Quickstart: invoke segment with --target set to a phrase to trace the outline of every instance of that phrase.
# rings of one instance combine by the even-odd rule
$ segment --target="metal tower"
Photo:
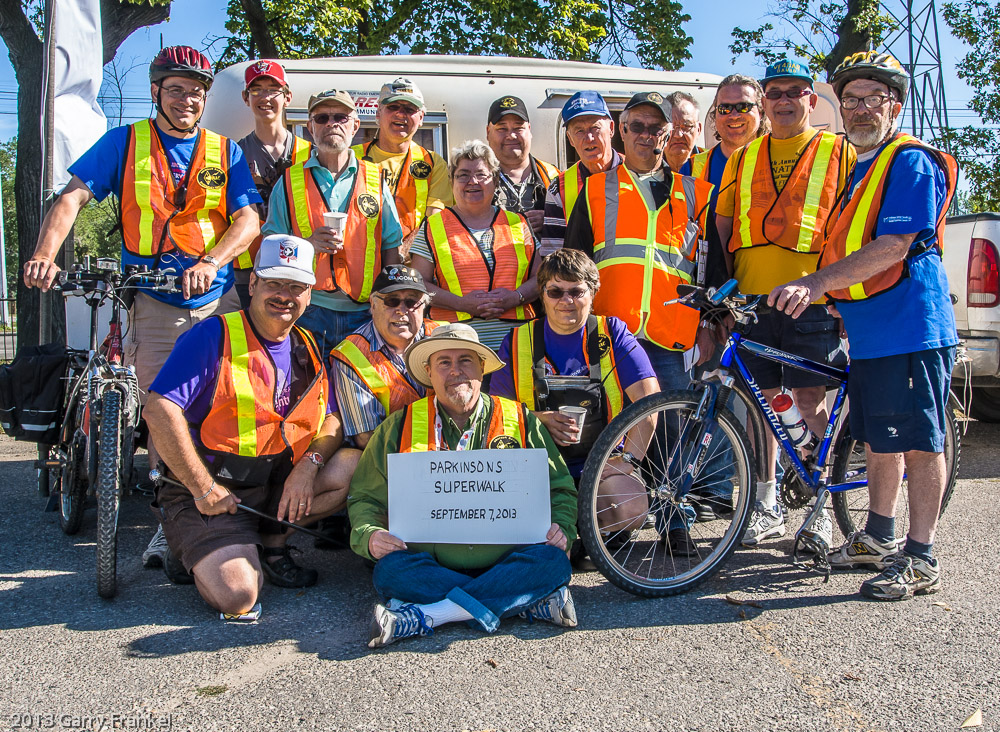
[[[903,115],[910,120],[910,132],[916,137],[929,141],[940,136],[942,129],[949,126],[942,66],[935,0],[881,0],[882,10],[896,21],[898,28],[890,34],[884,45],[885,49],[892,53],[909,72],[912,79],[911,91]]]

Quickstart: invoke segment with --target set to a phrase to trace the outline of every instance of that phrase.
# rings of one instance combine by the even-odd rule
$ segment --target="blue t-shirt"
[[[183,409],[186,420],[192,425],[199,425],[209,413],[216,386],[222,349],[223,329],[221,318],[213,317],[197,324],[178,338],[168,358],[151,385],[150,391],[160,394]],[[278,385],[275,407],[279,415],[286,416],[290,408],[291,360],[291,337],[280,342],[260,341],[267,350],[275,367]],[[337,412],[331,384],[327,414]],[[192,435],[198,443],[197,430],[192,430]]]
[[[847,331],[852,359],[877,358],[957,345],[958,339],[948,283],[943,264],[935,247],[926,252],[908,260],[909,276],[894,287],[871,298],[837,304]],[[912,146],[899,152],[892,163],[874,235],[918,233],[912,246],[918,248],[936,243],[936,222],[947,195],[947,181],[944,173],[927,151]],[[848,190],[851,195],[877,158],[877,154],[856,164]]]
[[[98,201],[103,201],[110,193],[121,199],[121,189],[128,146],[129,126],[121,126],[108,131],[86,152],[70,166],[69,172],[82,180]],[[246,206],[262,202],[241,149],[235,142],[228,140],[230,166],[228,171],[227,196],[227,216],[231,217],[237,211]],[[152,297],[173,306],[193,309],[215,301],[232,286],[234,277],[231,263],[220,269],[211,287],[206,293],[187,300],[179,293],[145,292]],[[176,184],[183,180],[198,138],[181,139],[159,132],[159,138],[167,158]],[[179,251],[174,251],[162,257],[161,268],[174,270],[179,274],[197,263],[197,259]],[[122,267],[132,264],[152,266],[155,260],[151,257],[142,257],[129,252],[122,246]]]
[[[711,156],[709,162],[708,180],[714,187],[710,199],[710,206],[711,218],[714,219],[714,215],[725,169],[729,158],[725,154],[720,145],[717,149]]]

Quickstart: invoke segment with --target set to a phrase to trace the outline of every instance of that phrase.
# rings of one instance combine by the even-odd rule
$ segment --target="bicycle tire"
[[[948,401],[945,436],[946,482],[939,515],[943,516],[954,490],[960,465],[961,453],[961,433],[955,413],[961,407],[953,395]],[[833,494],[832,503],[838,525],[845,538],[864,528],[869,506],[868,490],[858,488]],[[836,443],[832,480],[834,484],[846,482],[853,475],[864,468],[866,459],[864,445],[853,440],[850,435],[849,420],[845,418],[843,427]],[[896,531],[899,538],[905,536],[909,522],[907,485],[904,478],[897,502]]]
[[[121,393],[111,387],[104,394],[101,401],[100,430],[98,437],[98,473],[97,488],[98,520],[97,543],[97,590],[100,597],[107,599],[114,597],[117,591],[117,527],[121,493],[120,472],[121,422]]]
[[[58,508],[58,517],[61,530],[67,535],[75,535],[81,529],[86,500],[87,487],[85,458],[86,444],[78,433],[74,433],[66,445],[65,463],[58,475],[57,484],[59,497]]]
[[[664,535],[681,510],[668,503],[668,493],[677,479],[670,476],[671,468],[683,465],[696,447],[690,438],[699,423],[691,419],[700,401],[698,393],[674,391],[653,394],[629,406],[607,426],[592,448],[581,476],[578,513],[581,537],[595,565],[610,582],[632,594],[648,597],[661,597],[689,591],[719,571],[733,551],[739,546],[750,517],[753,500],[754,462],[744,428],[728,410],[721,410],[717,416],[718,428],[712,443],[720,445],[702,467],[714,471],[700,476],[725,475],[722,471],[732,466],[732,476],[724,480],[732,482],[732,512],[724,518],[690,525],[690,535],[699,552],[693,557],[675,555]],[[599,491],[600,479],[610,457],[632,427],[651,414],[657,415],[657,424],[646,457],[635,471],[645,485],[652,524],[627,533],[622,531],[602,533],[600,522]],[[677,419],[678,433],[689,438],[666,450],[666,423]]]

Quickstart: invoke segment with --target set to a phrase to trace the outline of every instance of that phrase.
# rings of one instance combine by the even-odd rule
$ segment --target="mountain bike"
[[[690,590],[716,573],[740,544],[750,518],[755,496],[755,467],[761,464],[766,429],[776,437],[787,467],[780,487],[781,500],[788,508],[803,508],[815,497],[814,505],[796,536],[791,559],[797,566],[830,572],[826,557],[830,549],[813,529],[829,495],[841,530],[846,537],[861,527],[868,503],[867,482],[864,447],[851,437],[846,408],[849,368],[839,369],[745,339],[743,335],[756,320],[756,314],[764,305],[764,297],[739,295],[733,279],[711,295],[699,287],[679,287],[680,298],[712,318],[728,315],[735,321],[723,350],[719,366],[697,391],[653,393],[626,408],[605,428],[586,460],[580,484],[580,534],[596,566],[612,583],[634,594],[660,597]],[[826,429],[812,452],[801,456],[740,355],[747,353],[823,376],[837,385]],[[601,481],[625,466],[645,485],[650,520],[639,529],[611,525],[603,518],[615,496],[598,494]],[[953,492],[960,461],[960,434],[953,409],[949,408],[945,434],[946,486],[940,512],[944,511]],[[626,435],[637,423],[655,417],[655,433],[645,456],[639,458],[622,449]],[[687,528],[692,542],[682,553],[667,539],[671,528]],[[747,419],[737,419],[728,405],[737,400],[746,406]],[[699,507],[709,505],[715,520],[695,522]],[[899,504],[906,506],[905,481]],[[905,518],[896,524],[905,530]]]

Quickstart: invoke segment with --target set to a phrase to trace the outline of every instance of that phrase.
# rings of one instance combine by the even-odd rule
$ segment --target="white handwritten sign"
[[[544,542],[551,520],[547,454],[544,449],[492,449],[484,450],[389,454],[388,461],[389,532],[405,541],[421,543],[504,544],[519,545]]]

